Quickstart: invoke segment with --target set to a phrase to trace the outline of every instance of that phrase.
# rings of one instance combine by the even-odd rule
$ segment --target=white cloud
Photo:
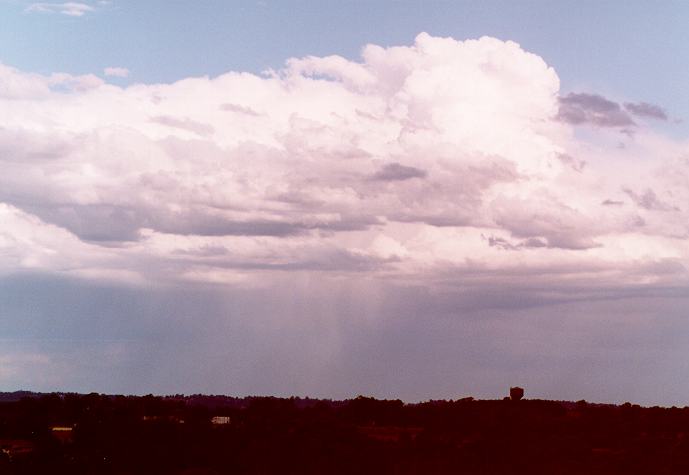
[[[591,285],[613,278],[633,284],[685,280],[689,230],[688,144],[665,138],[639,126],[621,150],[619,133],[605,128],[594,129],[585,140],[574,134],[575,124],[556,119],[561,108],[558,76],[540,57],[522,50],[519,45],[490,38],[462,41],[420,34],[411,47],[366,46],[361,63],[335,57],[291,59],[284,70],[265,76],[231,72],[215,78],[191,78],[173,83],[117,88],[91,76],[33,75],[0,65],[0,163],[0,199],[14,224],[5,227],[5,272],[27,267],[84,275],[159,280],[182,279],[250,285],[263,274],[302,271],[338,274],[384,275],[388,278],[442,283],[452,279],[494,285],[499,280],[587,281]],[[46,241],[26,240],[28,222]]]
[[[98,87],[103,84],[103,80],[92,74],[82,75],[74,75],[63,73],[55,73],[48,76],[23,72],[0,63],[0,100],[20,100],[34,101],[50,98],[52,93],[84,91]]]
[[[74,2],[66,2],[64,3],[34,3],[28,6],[25,11],[27,12],[48,13],[60,13],[69,16],[80,17],[96,9],[92,6],[84,3]]]
[[[118,67],[105,67],[104,72],[105,76],[113,77],[124,78],[128,77],[130,75],[130,71],[126,68]]]

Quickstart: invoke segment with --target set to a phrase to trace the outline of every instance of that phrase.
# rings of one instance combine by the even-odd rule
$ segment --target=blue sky
[[[689,352],[689,102],[689,6],[688,2],[500,1],[113,1],[41,2],[0,0],[0,390],[266,394],[345,398],[360,394],[416,400],[466,396],[501,397],[510,385],[525,385],[528,396],[558,399],[685,405],[689,384],[685,377]]]

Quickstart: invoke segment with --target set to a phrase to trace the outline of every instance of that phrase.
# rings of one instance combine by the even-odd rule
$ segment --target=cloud
[[[582,160],[579,160],[567,154],[559,154],[558,159],[564,164],[570,166],[573,170],[578,172],[582,172],[586,164],[586,162]]]
[[[619,200],[615,200],[607,199],[603,201],[602,202],[601,204],[605,206],[620,206],[624,205],[624,202]]]
[[[542,248],[549,247],[549,244],[543,240],[538,238],[530,238],[520,242],[514,243],[507,239],[502,237],[490,236],[485,238],[487,241],[489,246],[501,249],[513,251],[528,248]]]
[[[359,62],[335,56],[290,59],[283,69],[262,76],[233,71],[216,77],[187,78],[173,83],[117,87],[91,75],[37,75],[0,65],[0,164],[0,199],[6,219],[0,237],[2,272],[46,271],[81,277],[175,284],[192,282],[228,286],[262,286],[283,274],[304,272],[343,276],[358,275],[442,286],[451,281],[505,282],[548,269],[549,282],[572,281],[574,274],[595,284],[615,276],[622,282],[674,280],[651,263],[671,260],[684,266],[689,252],[682,237],[689,235],[686,144],[640,128],[624,150],[605,140],[603,127],[633,126],[630,115],[617,104],[593,93],[560,96],[558,74],[540,58],[515,44],[490,38],[463,41],[420,34],[411,46],[365,46]],[[594,124],[587,138],[575,135],[572,124]]]
[[[73,2],[67,2],[63,3],[34,3],[28,6],[25,11],[27,12],[46,13],[57,13],[69,16],[80,17],[87,13],[95,11],[94,7],[85,3]]]
[[[652,189],[647,189],[642,193],[637,193],[629,189],[622,190],[629,196],[636,205],[646,210],[653,211],[679,211],[678,207],[661,201]]]
[[[385,165],[373,175],[373,180],[388,181],[400,181],[415,178],[425,178],[427,174],[425,171],[414,167],[405,166],[398,163],[391,163]]]
[[[248,107],[243,106],[236,104],[228,103],[224,103],[226,104],[221,104],[220,108],[224,111],[233,112],[241,114],[245,114],[251,116],[260,116],[261,114],[254,110]]]
[[[19,100],[36,100],[49,97],[53,93],[79,91],[83,92],[98,87],[103,84],[103,80],[92,74],[80,75],[73,75],[65,73],[54,73],[48,76],[23,72],[0,63],[0,99]]]
[[[119,67],[106,67],[103,72],[105,76],[111,77],[126,78],[130,76],[130,72],[127,68]]]
[[[162,84],[111,85],[93,75],[33,74],[0,64],[0,323],[2,376],[8,387],[115,392],[232,392],[345,397],[363,393],[407,398],[454,397],[459,392],[492,398],[503,394],[506,381],[525,381],[530,393],[555,398],[659,400],[654,387],[670,387],[666,401],[681,400],[687,388],[675,375],[682,372],[688,332],[684,311],[689,279],[689,143],[631,123],[632,110],[595,94],[562,95],[556,70],[515,43],[489,38],[461,41],[420,34],[410,46],[365,46],[358,61],[333,56],[289,59],[284,69],[263,75],[235,72]],[[621,148],[609,128],[632,128],[635,136]],[[639,384],[638,368],[643,368],[650,384]]]
[[[618,103],[609,100],[597,94],[581,93],[570,93],[565,96],[559,98],[560,107],[558,113],[557,118],[564,122],[576,125],[585,124],[589,124],[600,127],[625,127],[634,126],[635,123],[626,111],[624,111]]]
[[[624,108],[632,114],[637,116],[655,119],[665,121],[669,120],[666,111],[658,105],[650,104],[645,102],[633,103],[624,103]]]
[[[211,135],[214,131],[214,129],[211,125],[202,123],[186,118],[178,118],[170,116],[157,116],[152,118],[151,117],[151,122],[178,129],[191,132],[198,135],[203,136]]]

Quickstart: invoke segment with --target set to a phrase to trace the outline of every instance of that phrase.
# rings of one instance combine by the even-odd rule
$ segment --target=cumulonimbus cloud
[[[560,94],[557,73],[538,56],[523,50],[518,44],[489,38],[463,41],[420,34],[412,46],[389,47],[366,45],[358,62],[335,56],[290,59],[284,69],[261,75],[232,72],[213,78],[189,78],[170,84],[113,86],[93,76],[35,75],[0,65],[0,202],[8,223],[0,231],[1,268],[6,272],[28,269],[131,279],[186,279],[226,283],[244,282],[260,272],[306,271],[380,274],[393,278],[445,279],[449,276],[517,275],[515,268],[534,276],[537,269],[553,268],[564,280],[586,269],[586,279],[625,269],[625,275],[647,280],[668,278],[628,272],[630,265],[667,261],[686,263],[689,229],[686,145],[637,126],[637,133],[620,149],[618,136],[605,142],[606,128],[634,125],[629,113],[658,115],[655,109],[618,104],[593,94]],[[595,124],[600,135],[591,143],[573,134],[578,124]],[[657,160],[644,160],[651,152]]]

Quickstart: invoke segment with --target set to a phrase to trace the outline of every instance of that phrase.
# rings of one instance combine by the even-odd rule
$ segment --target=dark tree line
[[[54,394],[46,395],[25,395],[19,400],[0,401],[0,473],[9,475],[49,473],[130,475],[137,474],[322,474],[326,473],[379,474],[443,474],[447,473],[492,474],[527,473],[570,474],[689,473],[689,408],[644,408],[629,404],[618,406],[533,400],[511,401],[482,401],[469,398],[453,401],[437,401],[415,404],[361,397],[346,401],[336,401],[290,398],[232,398],[221,396],[127,396]],[[229,417],[230,424],[212,424],[213,416]]]

